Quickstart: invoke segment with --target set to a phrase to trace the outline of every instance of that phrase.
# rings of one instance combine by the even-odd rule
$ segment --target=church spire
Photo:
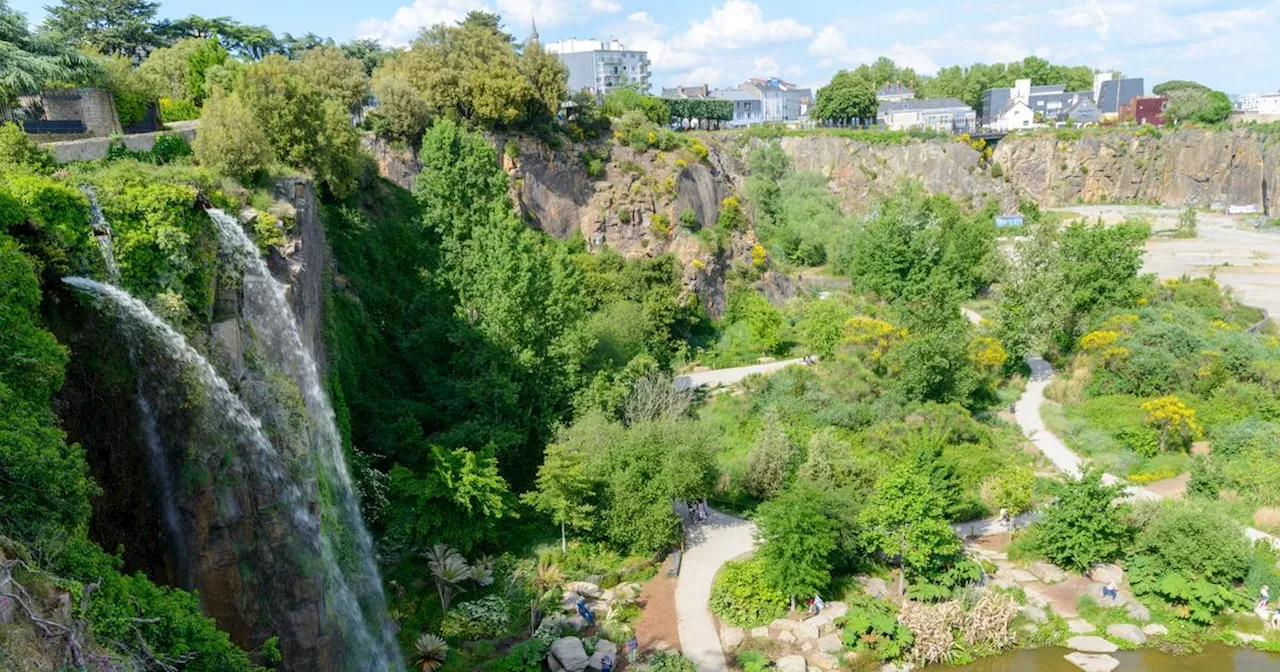
[[[531,16],[531,26],[532,30],[529,38],[529,42],[536,43],[539,41],[539,37],[536,26],[536,19]]]

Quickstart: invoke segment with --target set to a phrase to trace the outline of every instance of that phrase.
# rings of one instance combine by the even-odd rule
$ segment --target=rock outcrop
[[[1253,206],[1273,213],[1280,200],[1280,145],[1270,135],[1246,128],[1228,130],[1193,129],[1140,132],[1085,133],[1079,137],[1064,140],[1053,134],[1007,137],[997,144],[992,160],[1002,167],[1004,177],[1019,195],[1043,205],[1060,205],[1078,202],[1139,201],[1164,205],[1222,208],[1229,206]]]

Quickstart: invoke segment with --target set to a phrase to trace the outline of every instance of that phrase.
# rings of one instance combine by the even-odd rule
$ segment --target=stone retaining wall
[[[88,161],[106,158],[111,141],[111,137],[96,137],[74,140],[44,143],[42,146],[52,152],[57,163],[69,163],[75,161]],[[179,134],[191,142],[195,140],[197,121],[185,121],[168,124],[168,130],[158,132],[127,135],[121,136],[124,144],[128,149],[136,151],[147,151],[153,147],[157,137],[163,134]]]

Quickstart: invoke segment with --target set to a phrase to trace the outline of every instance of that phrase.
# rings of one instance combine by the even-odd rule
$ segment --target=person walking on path
[[[1264,584],[1260,590],[1260,599],[1259,606],[1264,609],[1268,607],[1269,601],[1269,586]]]
[[[1104,598],[1109,598],[1114,602],[1118,601],[1118,589],[1117,584],[1113,581],[1104,587],[1102,592]]]
[[[633,633],[626,644],[626,650],[628,663],[633,666],[636,662],[638,654],[638,641],[636,635]]]

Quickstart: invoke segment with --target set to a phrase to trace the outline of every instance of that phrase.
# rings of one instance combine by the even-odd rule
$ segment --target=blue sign
[[[1019,227],[1023,225],[1024,219],[1022,215],[1019,214],[1015,215],[1006,215],[996,216],[995,223],[998,228],[1015,227]]]

